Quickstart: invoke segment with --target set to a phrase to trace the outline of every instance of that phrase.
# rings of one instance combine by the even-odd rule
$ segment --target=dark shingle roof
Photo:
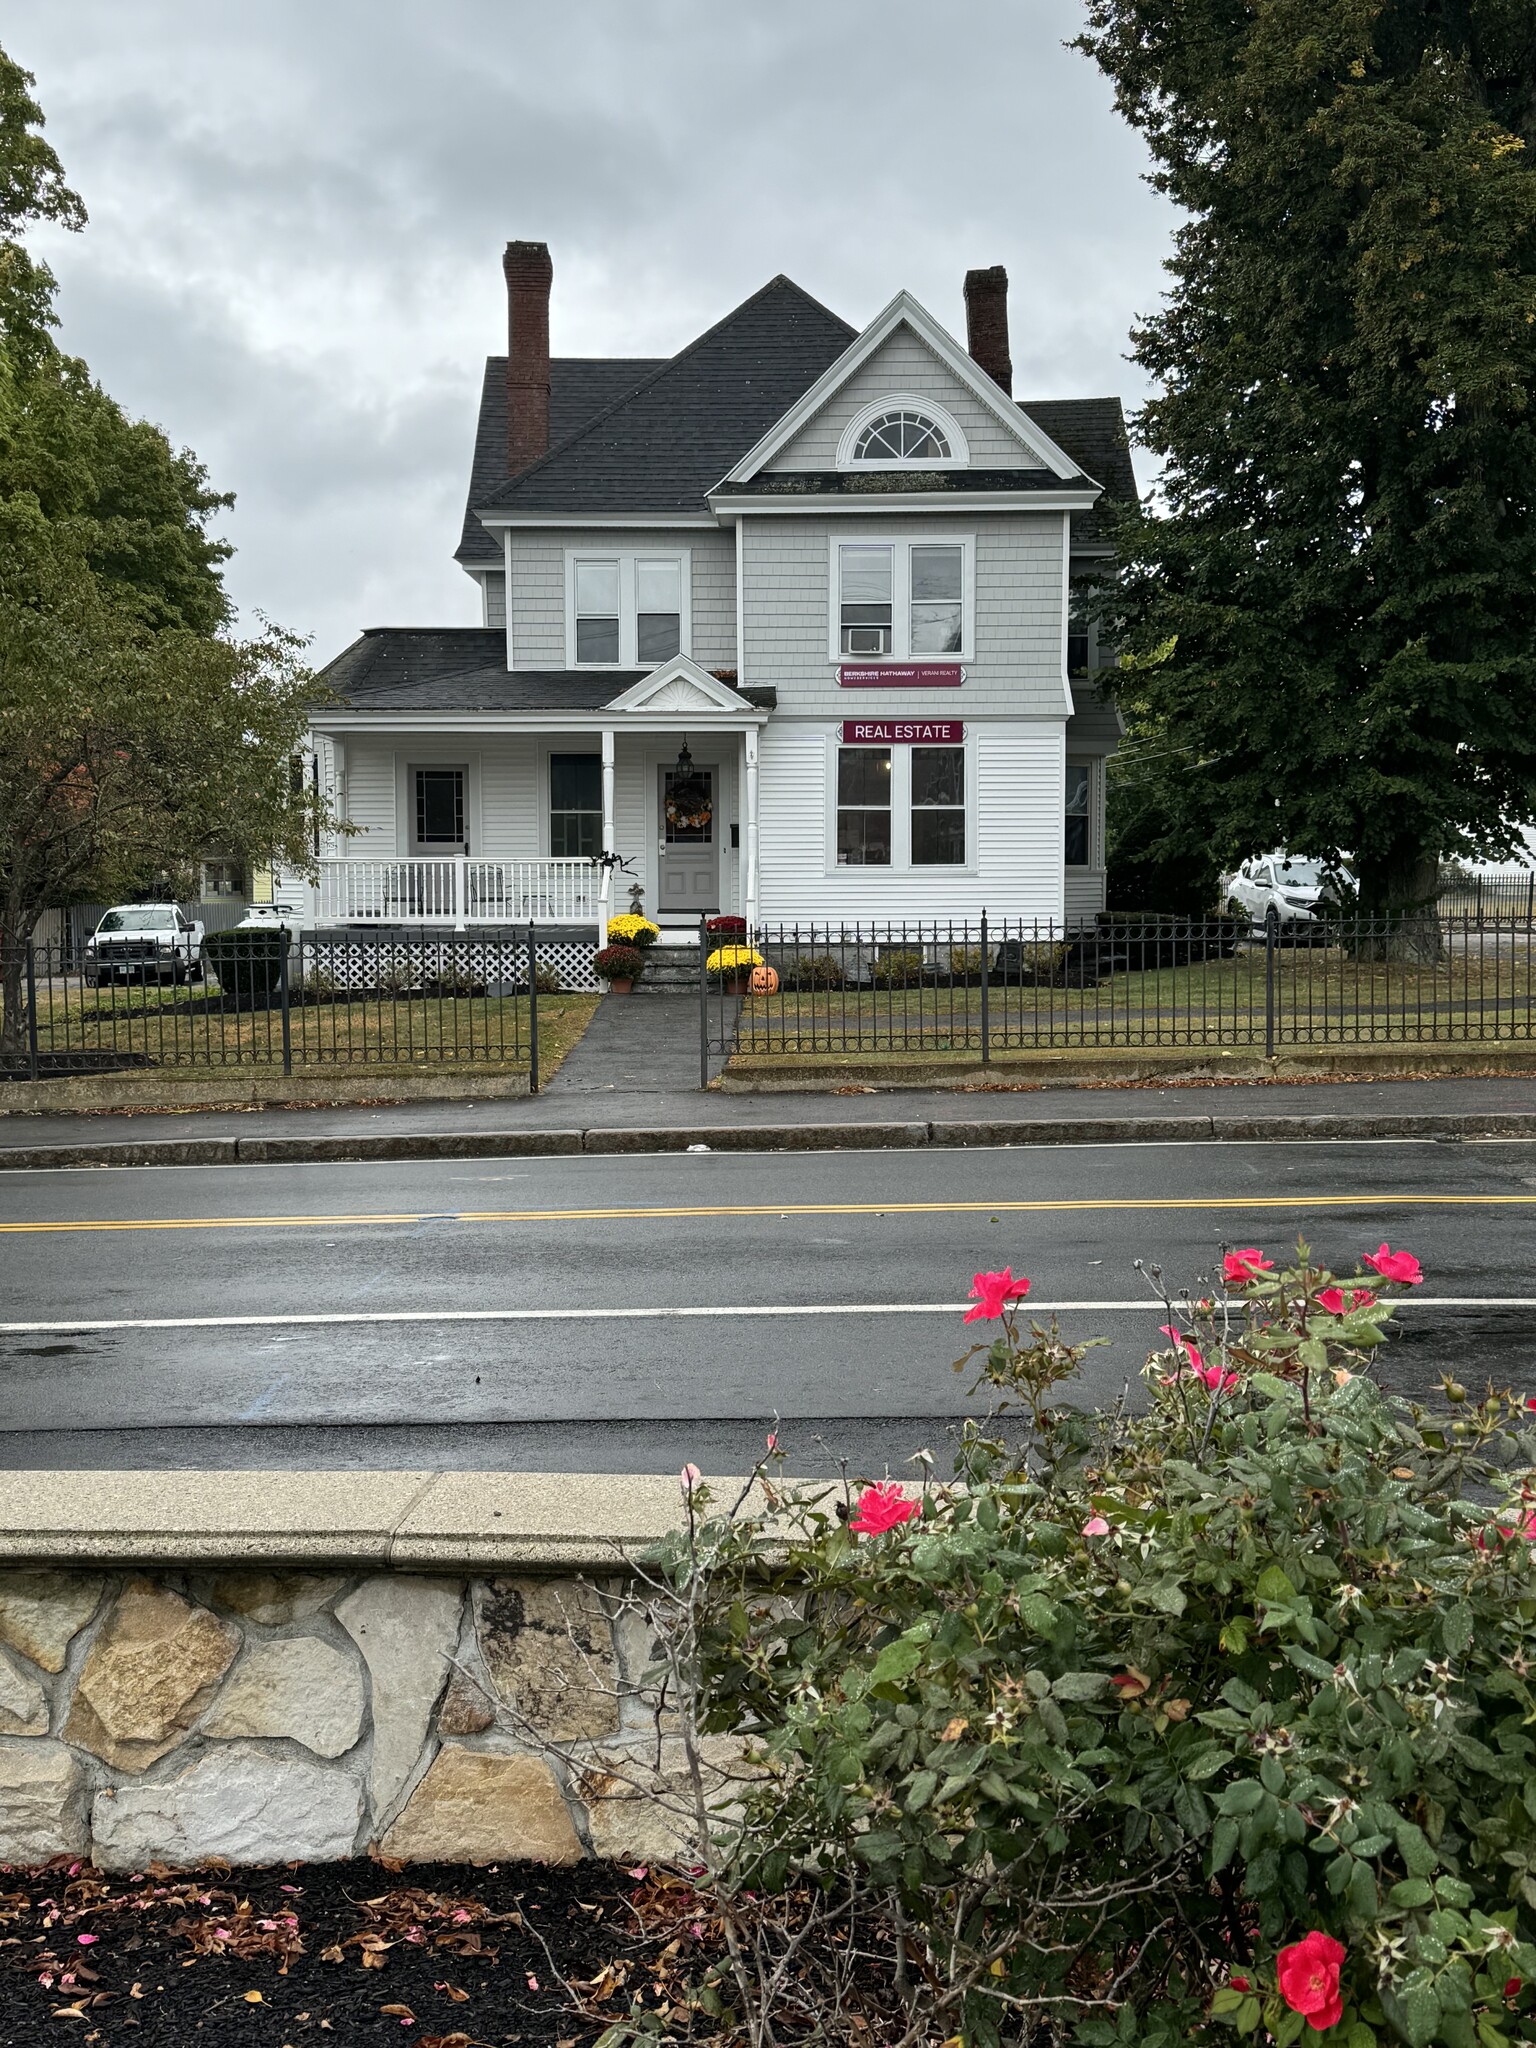
[[[1017,401],[1021,409],[1092,479],[1103,486],[1105,498],[1134,504],[1138,495],[1121,401],[1116,397],[1082,399]],[[1072,514],[1073,537],[1080,540],[1097,539],[1103,531],[1095,513]]]
[[[705,494],[849,346],[856,332],[788,279],[780,275],[528,470],[472,502],[480,511],[507,510],[542,514],[705,510]]]
[[[599,710],[639,681],[650,671],[509,671],[506,666],[506,636],[500,628],[371,628],[323,669],[319,678],[342,704],[357,710],[448,711]],[[773,707],[772,692],[740,692],[744,700]]]
[[[486,360],[462,538],[455,558],[463,563],[501,561],[501,550],[496,540],[483,529],[472,508],[486,500],[507,477],[507,427],[506,356],[491,356]],[[551,358],[550,371],[550,446],[555,448],[664,364],[666,359]]]

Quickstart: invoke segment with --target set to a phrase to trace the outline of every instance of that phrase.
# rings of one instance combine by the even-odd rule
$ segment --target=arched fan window
[[[903,408],[885,412],[868,423],[859,435],[854,454],[855,461],[879,462],[936,460],[948,461],[952,455],[949,442],[935,422],[920,412]]]

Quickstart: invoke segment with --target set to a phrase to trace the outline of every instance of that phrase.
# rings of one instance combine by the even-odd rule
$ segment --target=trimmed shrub
[[[284,958],[290,943],[290,935],[285,928],[233,929],[208,934],[203,944],[207,967],[216,976],[222,995],[250,1004],[270,1004],[278,995]]]
[[[885,948],[878,953],[872,968],[872,979],[877,986],[889,988],[920,986],[926,977],[927,966],[922,950],[907,948]]]

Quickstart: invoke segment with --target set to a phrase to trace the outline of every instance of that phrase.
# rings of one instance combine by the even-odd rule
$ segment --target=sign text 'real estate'
[[[964,724],[959,721],[888,720],[849,720],[842,723],[842,743],[848,745],[875,744],[958,745],[964,741]]]

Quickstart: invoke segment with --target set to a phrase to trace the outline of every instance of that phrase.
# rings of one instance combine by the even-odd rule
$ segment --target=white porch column
[[[756,933],[759,916],[759,734],[757,726],[750,726],[744,732],[746,822],[745,841],[745,883],[743,913],[747,921],[749,943]]]
[[[601,755],[602,850],[605,855],[614,853],[615,811],[615,730],[603,729],[601,733]],[[602,921],[602,936],[606,939],[606,923],[611,910],[612,868],[605,865],[601,871],[600,898],[600,913]]]

